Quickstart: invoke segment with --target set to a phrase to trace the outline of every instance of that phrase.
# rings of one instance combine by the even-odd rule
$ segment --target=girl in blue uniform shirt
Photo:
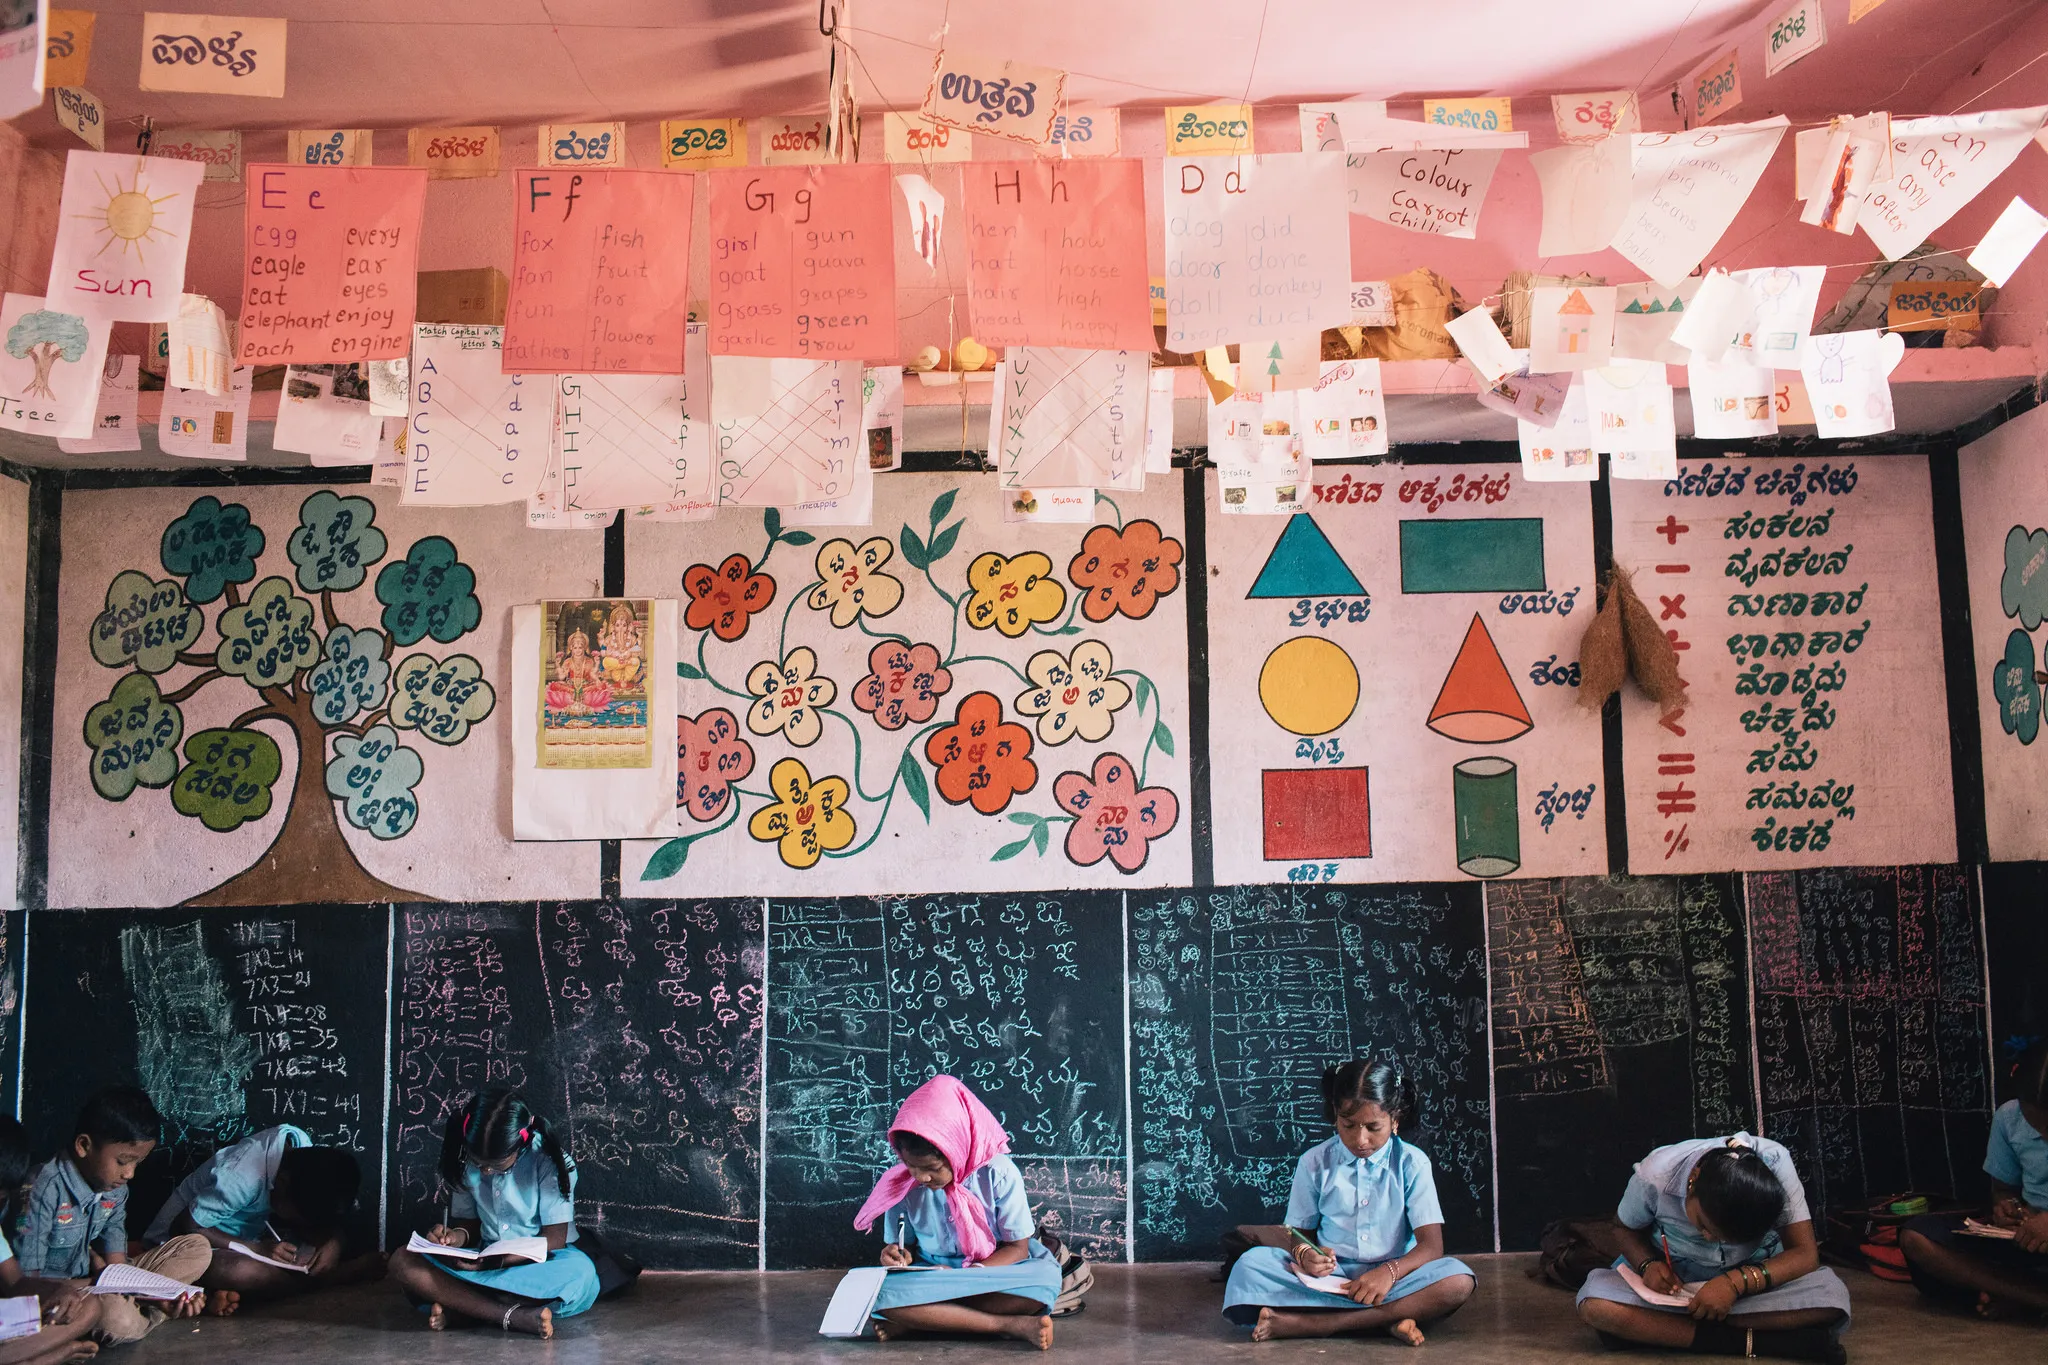
[[[1285,1218],[1295,1240],[1292,1252],[1273,1247],[1254,1247],[1232,1265],[1223,1314],[1238,1325],[1254,1325],[1253,1340],[1380,1332],[1417,1347],[1426,1340],[1420,1326],[1447,1316],[1465,1303],[1475,1287],[1474,1275],[1462,1261],[1444,1255],[1442,1216],[1427,1155],[1398,1136],[1399,1127],[1416,1112],[1413,1082],[1393,1062],[1355,1060],[1327,1069],[1321,1081],[1325,1112],[1337,1133],[1299,1159]],[[1312,1287],[1303,1277],[1335,1277],[1342,1289]]]
[[[493,1087],[478,1094],[447,1120],[440,1171],[451,1193],[448,1222],[431,1229],[425,1237],[441,1246],[477,1248],[508,1238],[543,1236],[550,1250],[546,1262],[507,1261],[503,1256],[476,1261],[440,1260],[402,1250],[391,1255],[389,1274],[409,1294],[428,1305],[428,1327],[440,1331],[449,1312],[544,1338],[552,1337],[555,1318],[584,1313],[598,1297],[599,1283],[594,1263],[576,1245],[573,1205],[576,1168],[544,1122],[516,1091]]]
[[[884,1341],[922,1330],[1012,1337],[1048,1350],[1053,1332],[1049,1311],[1061,1292],[1061,1272],[1048,1247],[1034,1237],[1035,1225],[1019,1170],[1007,1154],[1011,1141],[995,1116],[958,1078],[939,1074],[912,1093],[898,1112],[888,1136],[900,1162],[881,1177],[854,1222],[863,1231],[881,1217],[885,1241],[880,1263],[889,1266],[927,1265],[934,1270],[888,1276],[874,1305],[876,1336]]]
[[[1695,1139],[1655,1149],[1636,1166],[1617,1211],[1624,1254],[1620,1259],[1650,1290],[1669,1295],[1685,1284],[1701,1285],[1687,1306],[1657,1305],[1643,1298],[1616,1269],[1594,1270],[1577,1296],[1579,1315],[1612,1345],[1646,1344],[1714,1354],[1840,1362],[1846,1358],[1838,1339],[1850,1316],[1849,1292],[1833,1271],[1820,1266],[1818,1248],[1802,1187],[1789,1151],[1774,1141],[1738,1134],[1729,1138]]]

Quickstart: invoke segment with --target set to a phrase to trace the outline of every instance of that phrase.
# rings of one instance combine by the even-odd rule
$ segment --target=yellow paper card
[[[1697,70],[1686,81],[1691,125],[1698,126],[1707,123],[1742,103],[1739,66],[1739,48],[1730,50]]]
[[[1430,99],[1424,101],[1425,121],[1432,124],[1493,132],[1512,131],[1511,99],[1505,97]]]
[[[882,115],[884,161],[892,163],[964,162],[972,158],[973,134],[955,126],[937,124],[915,112],[889,112]]]
[[[413,128],[408,131],[408,164],[429,169],[429,179],[491,178],[498,174],[501,148],[499,129],[487,126]]]
[[[742,118],[664,120],[661,125],[663,164],[670,169],[702,170],[738,167],[747,164],[746,120]]]
[[[221,94],[282,98],[285,92],[287,20],[278,18],[145,12],[141,42],[139,88],[145,91]]]
[[[1941,330],[1974,331],[1979,329],[1981,281],[1915,281],[1889,285],[1887,325],[1890,330],[1900,332]]]
[[[1253,151],[1253,110],[1249,104],[1211,104],[1198,106],[1166,106],[1165,114],[1167,136],[1166,155],[1170,157],[1185,156],[1245,154]]]
[[[90,11],[53,9],[49,12],[45,53],[45,88],[82,86],[85,82],[92,43],[96,14]]]

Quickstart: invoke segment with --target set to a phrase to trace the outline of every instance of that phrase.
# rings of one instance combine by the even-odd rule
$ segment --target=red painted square
[[[1268,861],[1322,860],[1371,857],[1368,768],[1264,770],[1263,776],[1264,858]]]

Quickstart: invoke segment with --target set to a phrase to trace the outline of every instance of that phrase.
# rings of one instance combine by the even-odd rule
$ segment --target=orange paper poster
[[[1138,160],[976,162],[963,172],[968,217],[972,334],[984,344],[1150,352],[1155,345],[1145,255],[1143,165]]]
[[[514,249],[502,359],[503,373],[683,374],[693,176],[662,171],[542,169],[516,171]]]
[[[710,353],[720,355],[837,360],[891,359],[898,354],[890,168],[883,164],[761,168],[711,173]]]
[[[237,359],[246,364],[341,363],[401,357],[411,352],[418,246],[427,176],[420,168],[249,166],[245,224],[246,265]]]

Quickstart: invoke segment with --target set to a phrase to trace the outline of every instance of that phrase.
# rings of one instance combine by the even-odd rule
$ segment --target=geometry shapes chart
[[[1452,772],[1453,803],[1456,825],[1457,868],[1471,876],[1484,879],[1505,876],[1521,866],[1520,834],[1517,811],[1517,766],[1511,761],[1494,755],[1464,760],[1454,765]]]
[[[1519,518],[1477,518],[1454,520],[1402,520],[1399,527],[1402,592],[1406,594],[1543,592],[1546,588],[1544,561],[1544,525],[1541,517]]]
[[[1315,861],[1372,856],[1367,768],[1352,768],[1264,770],[1262,777],[1264,824],[1263,852],[1266,861]]]
[[[1260,673],[1258,688],[1261,703],[1274,722],[1293,734],[1310,737],[1327,734],[1341,727],[1352,715],[1359,697],[1359,676],[1353,661],[1341,647],[1321,637],[1301,636],[1286,641],[1271,652]]]
[[[1534,723],[1480,615],[1475,612],[1463,642],[1426,721],[1428,728],[1445,737],[1471,744],[1493,744],[1509,742],[1528,732]]]
[[[1308,597],[1363,597],[1369,595],[1312,516],[1304,512],[1290,517],[1247,595],[1249,599],[1298,599]]]
[[[1080,487],[1140,490],[1144,483],[1143,439],[1148,391],[1148,357],[1144,352],[1012,347],[995,375],[998,400],[990,410],[990,450],[998,454],[1002,488]]]
[[[502,327],[416,325],[411,369],[412,401],[407,433],[408,452],[400,501],[410,505],[467,506],[523,501],[536,490],[546,470],[552,412],[548,383],[501,373]]]
[[[721,505],[785,506],[838,496],[852,487],[852,465],[862,433],[862,373],[858,361],[817,361],[713,355],[712,413],[717,442],[716,494]]]

